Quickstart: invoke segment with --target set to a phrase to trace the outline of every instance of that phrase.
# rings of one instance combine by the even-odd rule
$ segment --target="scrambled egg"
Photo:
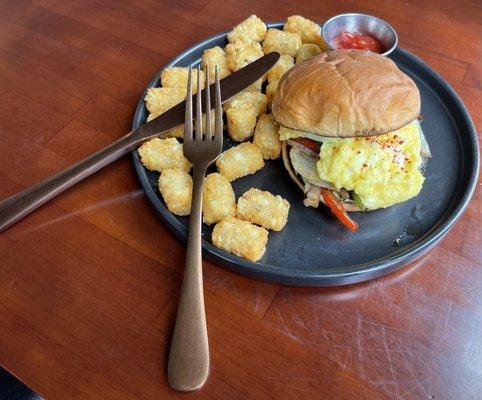
[[[414,197],[420,192],[424,179],[419,169],[422,162],[421,155],[421,143],[419,129],[414,122],[400,129],[387,134],[374,137],[360,138],[324,139],[320,151],[320,159],[317,163],[317,170],[320,178],[329,182],[339,189],[343,188],[354,191],[367,209],[374,209],[387,207]]]

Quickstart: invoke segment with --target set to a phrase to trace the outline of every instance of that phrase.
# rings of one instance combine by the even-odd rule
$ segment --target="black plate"
[[[233,185],[237,197],[253,186],[284,196],[291,204],[289,220],[282,232],[270,232],[266,255],[257,263],[250,262],[214,247],[210,242],[211,228],[203,226],[203,248],[206,257],[233,271],[256,278],[284,284],[307,286],[327,286],[348,284],[367,280],[387,274],[400,268],[415,260],[439,242],[460,216],[471,198],[477,181],[479,162],[478,142],[474,126],[464,105],[454,91],[442,78],[419,59],[405,50],[397,48],[389,57],[415,81],[420,90],[422,101],[422,127],[434,157],[429,160],[425,173],[426,180],[420,194],[415,198],[387,209],[364,213],[353,213],[353,217],[361,226],[354,235],[336,221],[323,206],[319,209],[305,208],[302,203],[302,194],[292,182],[283,168],[281,160],[268,161],[265,168],[255,174],[235,181]],[[188,218],[175,216],[167,210],[157,189],[158,173],[150,172],[143,167],[137,152],[133,152],[134,165],[141,184],[157,213],[176,236],[185,242],[187,235]],[[187,50],[166,66],[186,66],[198,64],[204,50],[217,45],[226,46],[226,33],[209,38]],[[147,115],[143,99],[145,92],[140,100],[134,117],[133,129],[145,122]],[[147,87],[159,86],[159,73],[151,81]],[[281,27],[282,23],[273,23],[270,27]],[[226,139],[226,147],[232,146],[232,142]]]

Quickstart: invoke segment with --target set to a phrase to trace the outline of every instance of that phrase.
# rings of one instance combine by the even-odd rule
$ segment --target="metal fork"
[[[193,134],[191,67],[188,77],[184,135],[184,154],[193,164],[193,192],[184,276],[176,321],[172,339],[168,364],[168,378],[172,387],[178,390],[189,391],[200,388],[205,382],[209,373],[209,349],[203,291],[201,242],[202,198],[203,183],[207,167],[221,154],[223,143],[221,96],[217,66],[215,70],[215,128],[213,134],[211,124],[211,104],[209,88],[209,70],[206,66],[205,130],[204,134],[202,127],[202,111],[200,70],[198,66],[196,106],[196,128]]]

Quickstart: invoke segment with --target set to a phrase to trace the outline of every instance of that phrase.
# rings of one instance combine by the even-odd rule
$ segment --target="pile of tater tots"
[[[210,82],[214,82],[214,66],[218,67],[220,79],[274,50],[281,54],[279,61],[264,77],[231,99],[223,105],[227,123],[227,132],[232,140],[241,143],[223,152],[216,162],[217,172],[208,174],[203,186],[203,222],[208,225],[215,224],[212,234],[212,243],[219,248],[252,261],[257,261],[264,255],[268,239],[268,230],[281,231],[287,222],[290,204],[280,196],[253,187],[236,200],[231,183],[235,180],[257,172],[264,167],[265,161],[280,158],[281,146],[278,134],[278,126],[269,112],[271,102],[279,81],[285,72],[296,64],[327,50],[319,25],[301,16],[290,16],[282,29],[268,29],[263,21],[254,14],[235,27],[227,36],[229,42],[224,49],[218,46],[204,51],[201,63],[202,69],[209,65]],[[148,170],[160,172],[159,190],[169,211],[180,216],[190,215],[193,182],[190,174],[191,164],[183,155],[183,145],[178,139],[183,137],[183,125],[168,132],[164,139],[153,139],[143,144],[138,150],[143,164]],[[161,74],[161,87],[150,88],[145,98],[150,121],[185,99],[187,90],[188,68],[172,67],[163,70]],[[193,90],[197,85],[197,69],[192,72]],[[205,75],[201,70],[201,87],[205,86]]]

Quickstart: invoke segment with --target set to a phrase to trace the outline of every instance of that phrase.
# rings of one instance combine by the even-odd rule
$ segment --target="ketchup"
[[[338,49],[349,49],[366,50],[381,54],[383,52],[383,48],[381,42],[373,37],[352,32],[342,31],[334,37],[333,42],[334,46]]]

